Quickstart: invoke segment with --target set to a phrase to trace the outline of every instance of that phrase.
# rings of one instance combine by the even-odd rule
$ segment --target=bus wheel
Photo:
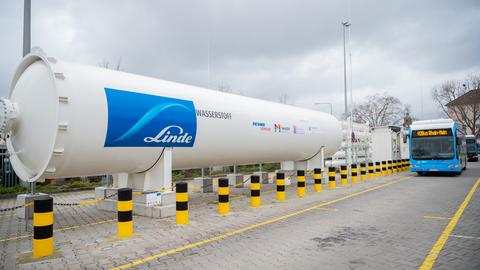
[[[418,175],[424,175],[424,172],[417,172]]]

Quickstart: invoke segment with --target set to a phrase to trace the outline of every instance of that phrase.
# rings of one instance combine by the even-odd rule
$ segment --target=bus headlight
[[[461,166],[458,164],[452,164],[447,167],[449,168],[457,168]]]

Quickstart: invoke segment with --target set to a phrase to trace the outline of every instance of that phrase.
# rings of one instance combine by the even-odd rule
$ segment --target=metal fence
[[[6,146],[4,145],[0,145],[0,174],[1,180],[0,182],[1,186],[7,187],[11,187],[15,186],[19,184],[20,180],[14,171],[10,162],[8,155],[6,155],[7,151]]]

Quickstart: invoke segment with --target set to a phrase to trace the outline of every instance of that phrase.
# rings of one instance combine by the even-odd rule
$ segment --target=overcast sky
[[[32,0],[32,46],[40,46],[48,54],[65,60],[99,66],[105,59],[115,65],[121,58],[121,69],[125,71],[184,83],[217,89],[221,85],[227,85],[233,90],[244,95],[276,101],[280,95],[287,95],[289,103],[299,106],[314,108],[313,102],[332,102],[335,114],[343,113],[343,59],[342,20],[349,19],[351,23],[352,80],[354,101],[360,101],[365,96],[386,91],[412,106],[414,116],[420,119],[436,118],[441,114],[432,100],[430,92],[432,87],[446,80],[461,79],[470,74],[480,74],[480,1],[420,1],[416,0],[388,1],[319,1],[282,0],[260,1],[256,0],[166,1],[100,1]],[[9,0],[0,2],[0,95],[7,95],[13,73],[22,56],[23,0]],[[318,106],[319,110],[328,111],[328,106]],[[207,73],[210,61],[210,81]]]

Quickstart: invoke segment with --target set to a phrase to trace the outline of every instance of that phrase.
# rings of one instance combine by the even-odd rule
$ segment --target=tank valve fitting
[[[4,135],[5,134],[9,132],[12,128],[16,118],[17,118],[18,114],[18,110],[17,105],[8,99],[4,98],[0,98],[0,134]]]

